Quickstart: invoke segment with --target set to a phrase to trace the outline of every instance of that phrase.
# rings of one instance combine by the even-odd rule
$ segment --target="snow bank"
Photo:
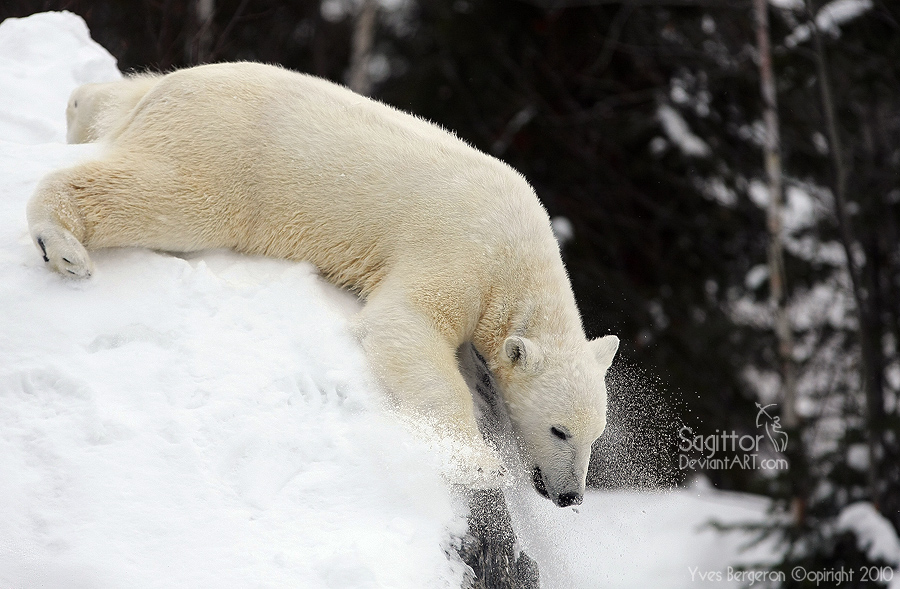
[[[347,332],[347,317],[358,307],[354,298],[321,281],[311,266],[218,252],[183,259],[138,249],[97,253],[97,278],[87,282],[68,281],[47,271],[27,234],[24,205],[42,174],[91,155],[94,146],[22,145],[65,138],[65,99],[78,82],[119,77],[114,60],[88,38],[84,22],[72,14],[57,12],[0,24],[0,49],[7,56],[0,71],[0,97],[6,101],[0,147],[0,273],[0,304],[4,312],[0,343],[0,587],[306,587],[459,587],[463,565],[449,561],[443,549],[452,536],[464,532],[464,521],[426,448],[377,407],[361,352]]]
[[[82,19],[67,12],[37,14],[25,19],[10,18],[0,23],[0,55],[5,56],[0,62],[0,78],[4,83],[0,99],[0,139],[20,143],[65,142],[65,127],[60,125],[60,116],[64,114],[69,94],[74,87],[87,83],[114,81],[122,76],[116,68],[116,60],[104,49],[90,38],[88,28]]]
[[[45,173],[95,154],[96,145],[64,146],[66,98],[78,83],[119,78],[113,59],[89,39],[83,20],[69,13],[54,13],[0,23],[0,52],[7,57],[0,66],[0,303],[0,582],[2,589],[233,588],[262,587],[427,589],[460,586],[464,568],[444,552],[465,529],[462,506],[440,477],[436,456],[380,407],[360,350],[347,331],[347,319],[359,307],[355,298],[323,282],[309,265],[239,255],[222,251],[180,257],[133,249],[96,252],[97,274],[90,282],[68,281],[46,270],[26,231],[25,202]],[[507,491],[522,547],[539,561],[544,589],[596,587],[684,587],[691,582],[690,567],[724,568],[737,558],[736,540],[724,539],[702,525],[709,519],[761,518],[766,502],[697,488],[668,494],[590,493],[580,508],[560,510],[526,486],[511,486]],[[737,587],[735,583],[705,583],[704,587]]]

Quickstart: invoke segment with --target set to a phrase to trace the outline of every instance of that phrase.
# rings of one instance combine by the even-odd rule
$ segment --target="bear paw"
[[[32,228],[32,236],[36,244],[41,251],[44,260],[54,270],[64,275],[82,278],[88,278],[92,275],[94,268],[87,251],[71,232],[57,225],[43,224]]]
[[[499,455],[485,444],[481,443],[474,447],[470,447],[461,452],[455,454],[451,462],[447,478],[453,483],[461,485],[471,489],[494,489],[499,488],[507,471]]]
[[[506,468],[498,458],[496,464],[476,466],[474,474],[471,481],[468,486],[473,489],[495,489],[500,487],[507,472]]]

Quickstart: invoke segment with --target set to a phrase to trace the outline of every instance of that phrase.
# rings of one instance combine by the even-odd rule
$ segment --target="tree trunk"
[[[880,342],[873,339],[872,321],[878,321],[878,317],[873,317],[868,299],[861,283],[861,274],[853,254],[854,240],[846,206],[847,171],[843,159],[843,151],[838,128],[823,42],[816,22],[811,0],[806,0],[807,15],[813,39],[814,53],[819,81],[819,87],[834,169],[834,207],[839,229],[840,237],[847,261],[847,269],[851,282],[852,292],[857,309],[861,355],[861,378],[865,392],[869,438],[869,464],[868,481],[871,499],[876,506],[880,503],[880,493],[878,489],[881,436],[884,419],[884,405]]]
[[[794,344],[789,315],[783,245],[783,190],[780,133],[778,117],[776,89],[772,63],[769,35],[768,8],[766,0],[754,0],[756,23],[757,45],[759,54],[760,88],[764,107],[765,141],[763,152],[769,192],[767,227],[769,235],[768,258],[770,289],[770,304],[772,309],[781,377],[781,394],[783,426],[790,436],[791,445],[786,451],[791,463],[790,486],[792,519],[797,526],[801,525],[805,519],[807,490],[806,486],[805,460],[801,429],[796,408],[796,380],[793,354]]]
[[[472,569],[473,577],[469,580],[471,589],[540,589],[538,564],[523,551],[518,551],[518,543],[504,494],[500,489],[474,490],[468,492],[468,531],[458,549],[459,557]],[[479,425],[486,442],[498,448],[512,441],[509,419],[492,375],[483,357],[469,344],[464,344],[458,351],[460,369],[472,394],[480,416]]]
[[[364,95],[370,95],[372,83],[368,68],[374,39],[378,4],[376,0],[364,0],[357,15],[352,40],[352,53],[348,83],[351,90]]]
[[[786,428],[797,427],[795,372],[793,358],[793,337],[788,315],[786,282],[783,251],[783,194],[781,152],[776,93],[770,49],[767,5],[766,0],[754,0],[759,61],[761,93],[764,105],[764,119],[766,130],[766,139],[763,148],[769,191],[769,202],[767,224],[769,236],[768,259],[770,287],[770,299],[774,317],[774,329],[777,340],[782,380],[782,417]]]
[[[194,65],[206,63],[210,59],[213,49],[213,32],[212,28],[215,9],[215,0],[193,0],[190,5],[189,24],[186,38],[185,55],[187,63]]]

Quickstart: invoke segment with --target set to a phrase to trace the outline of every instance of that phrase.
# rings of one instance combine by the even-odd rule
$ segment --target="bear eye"
[[[567,440],[569,437],[569,435],[560,429],[554,426],[549,429],[553,435],[561,440]]]

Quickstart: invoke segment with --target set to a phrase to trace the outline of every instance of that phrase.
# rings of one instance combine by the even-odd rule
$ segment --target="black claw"
[[[76,272],[72,271],[74,270],[67,269],[66,271],[71,274],[74,275],[76,275]]]
[[[39,237],[38,239],[37,237],[37,242],[42,251],[43,256],[43,260],[46,262],[50,262],[46,252],[46,248],[43,239]]]
[[[72,262],[68,259],[64,257],[63,256],[62,260],[70,264],[72,264]]]

